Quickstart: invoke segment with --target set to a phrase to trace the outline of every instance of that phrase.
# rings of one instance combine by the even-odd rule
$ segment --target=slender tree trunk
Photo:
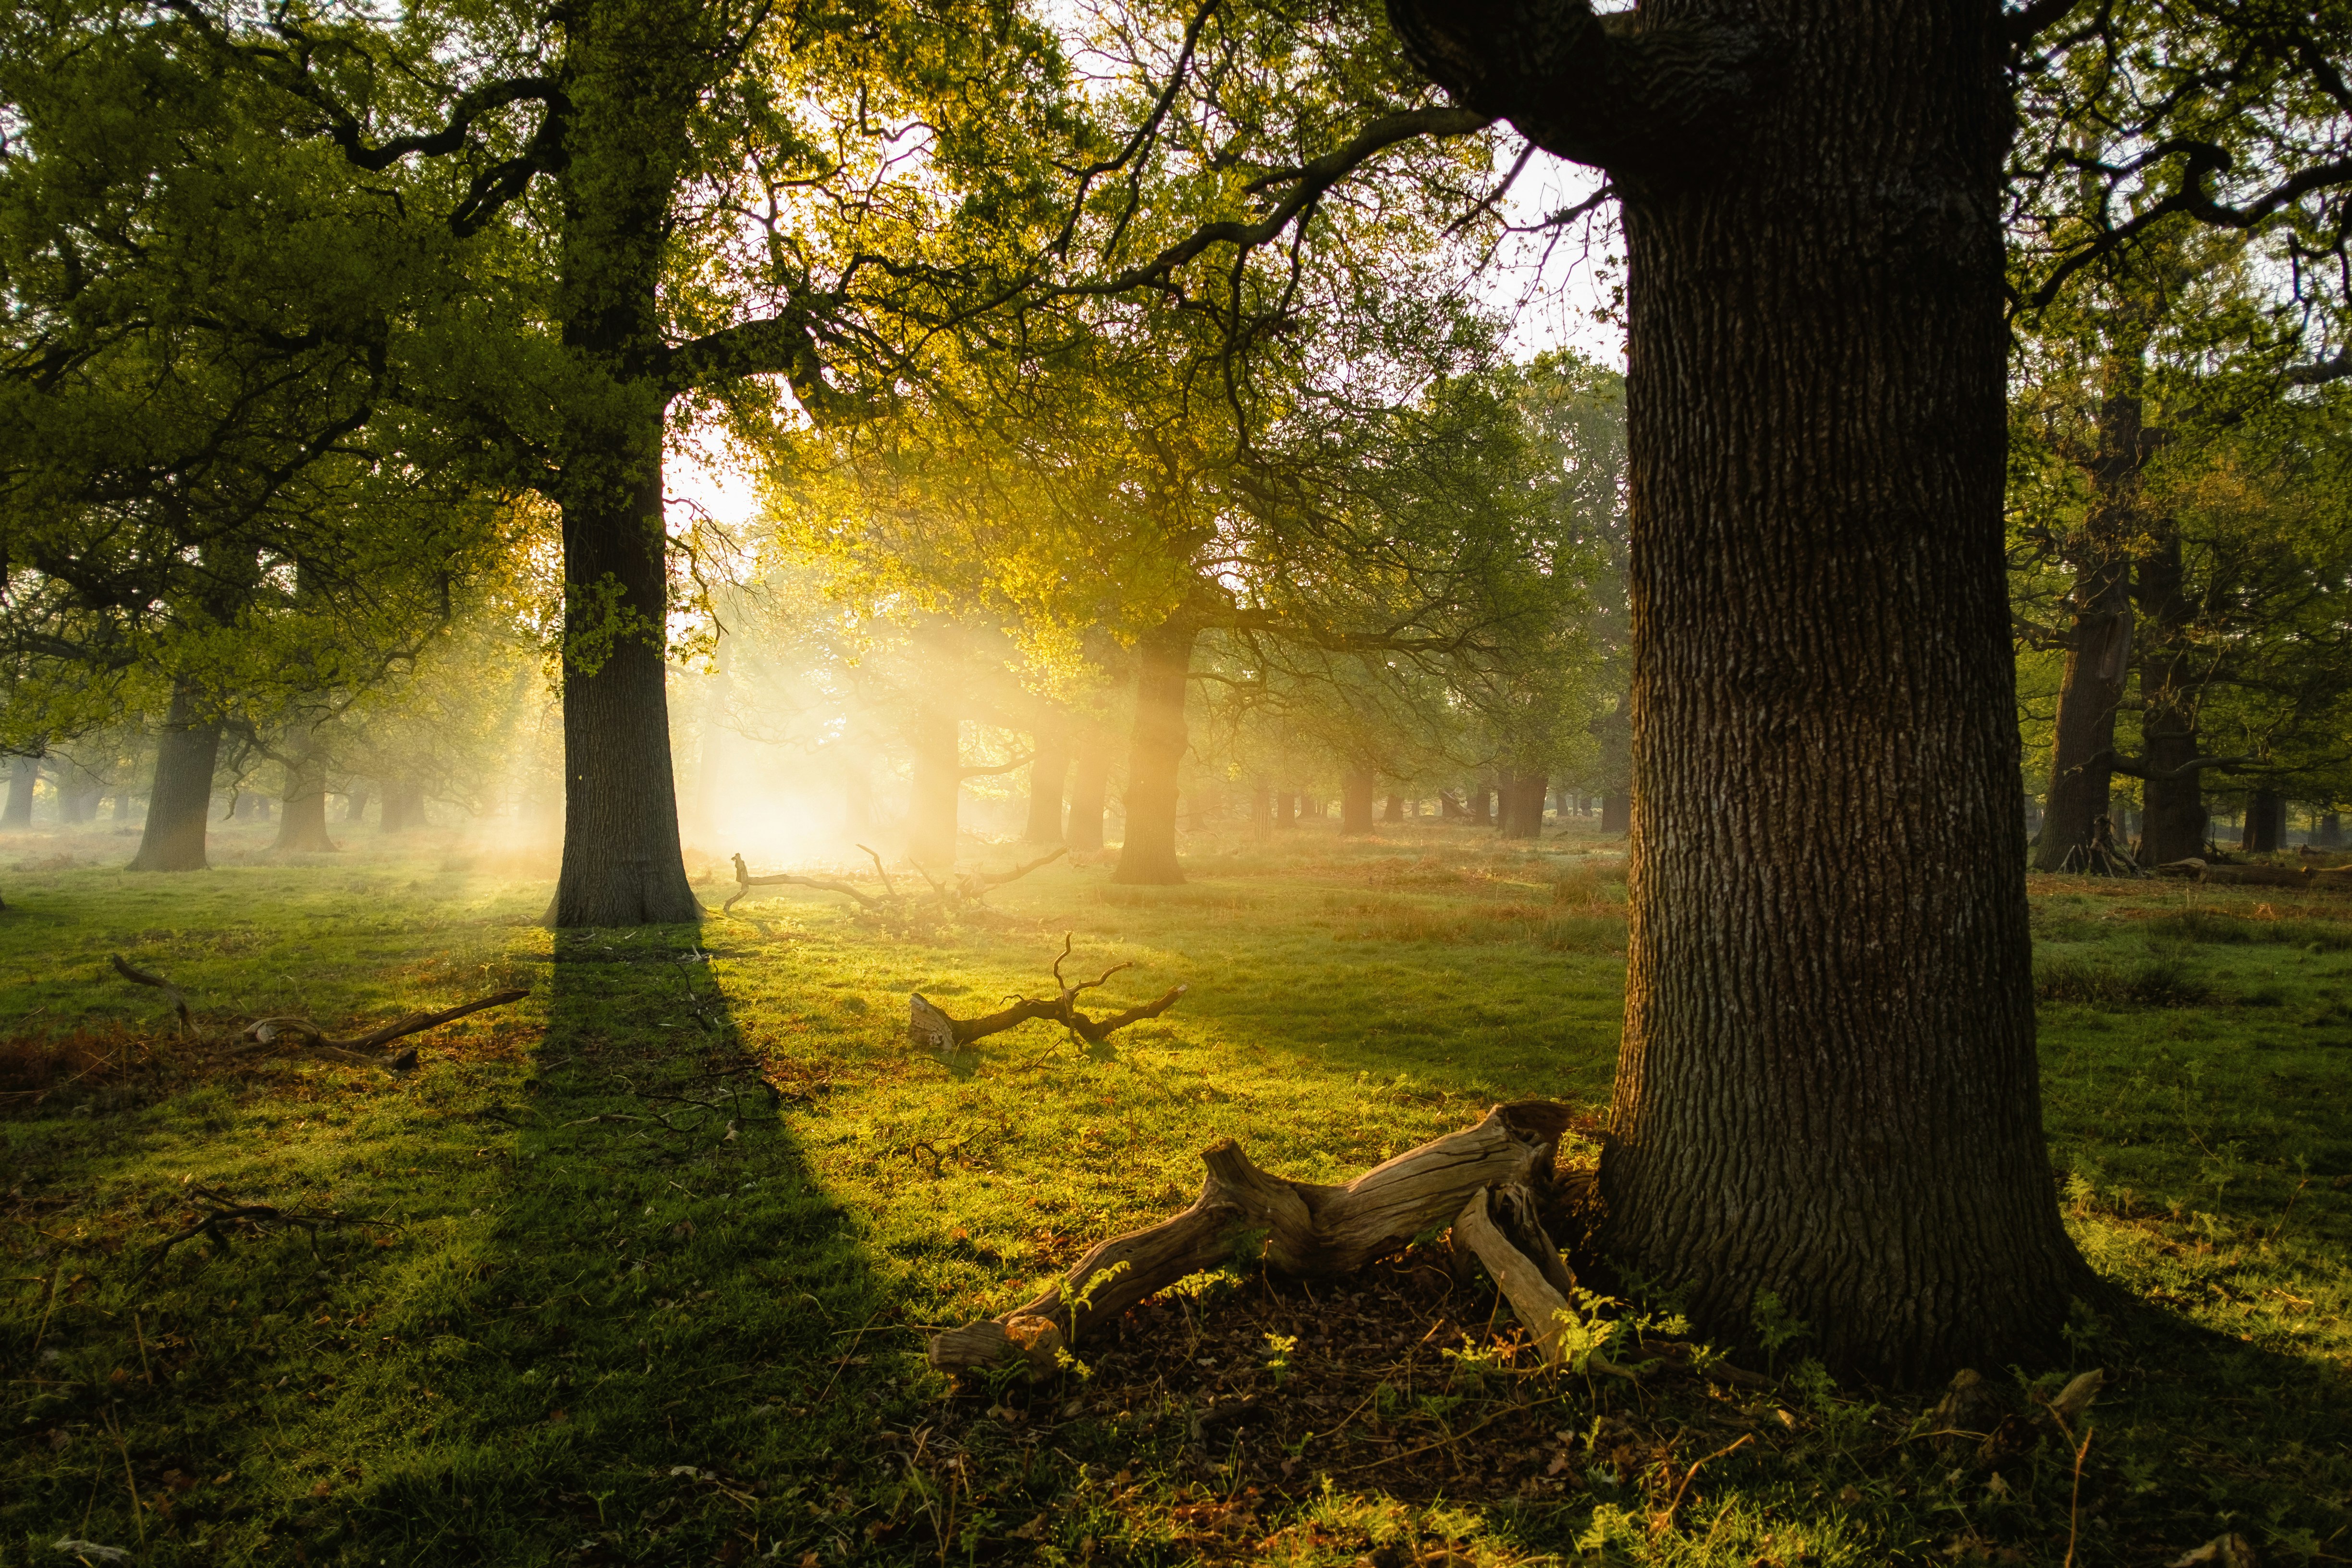
[[[1111,879],[1123,884],[1173,885],[1185,880],[1176,852],[1177,805],[1180,767],[1187,748],[1186,707],[1191,660],[1199,628],[1180,616],[1140,638],[1136,707],[1126,802],[1124,838],[1119,860]]]
[[[1104,822],[1107,805],[1109,765],[1109,752],[1098,738],[1090,735],[1077,747],[1071,781],[1067,823],[1065,832],[1066,842],[1074,852],[1099,852],[1105,846]]]
[[[560,928],[695,922],[702,913],[684,870],[667,699],[667,571],[662,468],[668,391],[662,379],[667,357],[657,297],[679,154],[705,69],[695,15],[678,0],[644,0],[636,5],[585,4],[567,11],[565,159],[557,178],[559,279],[554,306],[569,359],[551,494],[562,511],[565,593],[563,684],[565,807],[562,868],[548,922]]]
[[[956,716],[933,703],[917,709],[906,735],[911,750],[908,856],[918,864],[939,870],[952,868],[957,858],[960,798],[962,782],[960,722]]]
[[[1057,721],[1048,721],[1032,734],[1034,755],[1031,765],[1027,819],[1024,840],[1044,846],[1064,843],[1062,819],[1065,784],[1070,770],[1071,755],[1067,728]]]
[[[2144,815],[2139,854],[2143,865],[2154,866],[2205,855],[2211,835],[2210,814],[2203,799],[2203,771],[2194,765],[2201,751],[2199,725],[2200,679],[2189,637],[2197,610],[2188,596],[2182,550],[2177,529],[2168,524],[2159,530],[2157,548],[2145,552],[2138,563],[2137,595],[2150,629],[2149,646],[2141,658]]]
[[[291,852],[327,852],[338,847],[329,836],[326,813],[326,767],[314,733],[305,727],[296,738],[294,761],[288,768],[280,829],[273,848]]]
[[[1255,835],[1262,837],[1273,828],[1276,797],[1270,786],[1262,779],[1252,784],[1250,813],[1250,831]]]
[[[1350,770],[1343,775],[1342,784],[1340,832],[1344,836],[1368,836],[1373,832],[1377,780],[1370,770]]]
[[[1703,1334],[1741,1339],[1768,1292],[1810,1328],[1802,1347],[1837,1369],[1900,1382],[2057,1355],[2071,1298],[2098,1289],[2061,1226],[2042,1131],[2002,525],[2005,433],[2001,168],[2009,122],[1999,6],[1774,0],[1753,17],[1778,43],[1772,89],[1721,174],[1628,193],[1634,814],[1626,1018],[1601,1183],[1608,1205],[1602,1246],[1680,1300]],[[1869,824],[1864,838],[1827,831],[1835,822]]]
[[[39,761],[35,757],[18,756],[11,759],[7,795],[5,810],[0,810],[0,831],[26,831],[31,827],[33,809],[39,773]]]
[[[221,721],[208,696],[194,682],[184,679],[175,681],[170,704],[159,732],[153,778],[141,844],[128,868],[143,871],[179,871],[205,869],[207,821],[221,738]]]

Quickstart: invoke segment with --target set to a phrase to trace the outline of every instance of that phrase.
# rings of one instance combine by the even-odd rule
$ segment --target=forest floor
[[[1100,865],[1055,865],[992,895],[997,912],[915,932],[886,931],[826,893],[775,889],[695,928],[550,934],[535,864],[436,841],[278,861],[229,831],[208,874],[131,877],[118,837],[16,838],[0,858],[0,1563],[208,1564],[1073,1563],[1875,1564],[1888,1563],[2166,1564],[2230,1534],[2266,1563],[2352,1558],[2352,898],[2034,879],[2047,1116],[2068,1224],[2127,1304],[2079,1315],[2068,1364],[1984,1368],[1990,1439],[1935,1437],[1926,1398],[1836,1384],[1784,1321],[1762,1385],[1712,1384],[1660,1364],[1635,1384],[1530,1371],[1491,1294],[1409,1255],[1338,1286],[1298,1289],[1241,1274],[1139,1309],[1055,1385],[950,1384],[924,1363],[926,1331],[1015,1305],[1092,1242],[1189,1203],[1206,1144],[1230,1135],[1277,1174],[1339,1180],[1514,1098],[1606,1101],[1623,986],[1622,845],[1573,831],[1523,849],[1465,829],[1407,824],[1355,845],[1307,827],[1264,846],[1195,839],[1184,888],[1115,889]],[[908,1047],[908,991],[967,1015],[1044,988],[1066,931],[1081,970],[1133,963],[1097,995],[1120,1005],[1190,984],[1172,1011],[1089,1047],[1036,1023],[943,1058]],[[364,1026],[512,984],[530,997],[419,1037],[421,1065],[401,1074],[234,1048],[236,1028],[266,1014]],[[158,1245],[204,1217],[199,1192],[354,1222]],[[181,1036],[163,997],[112,973],[114,952],[187,990],[200,1034]],[[1673,1326],[1671,1301],[1619,1307],[1621,1361]],[[2064,1432],[2038,1400],[2095,1366],[2106,1388]]]

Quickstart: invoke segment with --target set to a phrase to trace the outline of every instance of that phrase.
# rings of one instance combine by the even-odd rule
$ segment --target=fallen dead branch
[[[124,978],[135,984],[161,990],[171,1001],[177,1014],[183,1034],[193,1037],[197,1034],[185,995],[161,975],[133,966],[119,954],[111,954],[110,961],[113,968]]]
[[[2223,865],[2193,857],[2155,867],[2153,874],[2160,877],[2183,878],[2208,884],[2301,888],[2340,888],[2352,886],[2352,879],[2338,871],[2316,871],[2309,866]]]
[[[158,1243],[131,1283],[135,1284],[160,1265],[177,1245],[202,1236],[209,1238],[217,1253],[232,1250],[232,1233],[256,1237],[273,1226],[303,1229],[316,1252],[316,1234],[320,1227],[354,1226],[399,1230],[404,1228],[394,1222],[331,1211],[287,1209],[271,1205],[242,1203],[211,1187],[195,1187],[190,1194],[207,1211],[194,1224]]]
[[[1398,1155],[1343,1186],[1288,1181],[1261,1171],[1230,1139],[1213,1145],[1202,1156],[1207,1173],[1201,1194],[1191,1207],[1160,1224],[1103,1242],[1032,1301],[1009,1312],[938,1334],[929,1347],[931,1365],[952,1373],[1024,1362],[1033,1379],[1051,1374],[1064,1348],[1077,1342],[1091,1323],[1107,1321],[1182,1279],[1236,1259],[1294,1277],[1346,1275],[1462,1216],[1475,1199],[1484,1211],[1489,1188],[1517,1189],[1529,1194],[1551,1184],[1555,1148],[1570,1124],[1569,1108],[1550,1101],[1496,1105],[1481,1122]],[[1555,1249],[1549,1264],[1521,1253],[1527,1272],[1561,1299],[1548,1279],[1555,1268],[1574,1286]],[[1556,1321],[1520,1313],[1532,1334]]]
[[[921,915],[951,915],[966,906],[982,906],[989,892],[1020,879],[1064,856],[1067,849],[1057,847],[1050,853],[1000,873],[976,869],[940,882],[918,864],[914,868],[929,886],[929,895],[901,892],[893,882],[878,852],[863,844],[856,846],[873,860],[883,891],[878,896],[840,879],[777,872],[753,877],[740,852],[732,856],[738,889],[721,906],[721,913],[730,912],[735,905],[757,888],[784,885],[802,886],[850,897],[864,913],[884,918],[909,918]]]
[[[349,1061],[392,1069],[415,1066],[414,1048],[388,1059],[380,1049],[390,1042],[486,1009],[509,1005],[530,994],[527,989],[509,989],[436,1012],[411,1014],[360,1036],[335,1039],[307,1019],[292,1017],[263,1018],[247,1025],[240,1034],[254,1043],[246,1049],[262,1048],[285,1039],[320,1054]]]
[[[1190,986],[1179,984],[1156,1000],[1098,1019],[1077,1010],[1076,998],[1086,991],[1097,988],[1132,963],[1117,963],[1093,981],[1073,984],[1065,980],[1061,967],[1071,953],[1072,935],[1066,932],[1065,947],[1052,967],[1058,992],[1050,998],[1021,997],[996,1013],[971,1019],[956,1020],[918,992],[910,994],[909,1037],[918,1047],[947,1052],[1033,1020],[1044,1019],[1058,1023],[1090,1044],[1098,1044],[1120,1028],[1163,1014],[1188,992]]]

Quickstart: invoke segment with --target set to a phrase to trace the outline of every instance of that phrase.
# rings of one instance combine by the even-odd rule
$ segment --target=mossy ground
[[[1100,866],[1055,866],[994,895],[1002,913],[909,941],[883,935],[824,895],[787,889],[693,928],[553,935],[536,926],[547,884],[457,845],[365,847],[281,865],[229,839],[214,872],[131,877],[123,839],[18,840],[0,921],[0,1245],[8,1275],[0,1302],[0,1563],[68,1562],[85,1541],[154,1563],[1067,1562],[1866,1563],[1915,1560],[2154,1563],[2232,1531],[2273,1562],[2352,1557],[2352,901],[2037,879],[2047,1116],[2069,1221],[2094,1262],[2141,1306],[2081,1320],[2074,1365],[1982,1369],[2017,1421],[1989,1454],[1925,1437],[1927,1400],[1832,1385],[1790,1340],[1764,1391],[1655,1373],[1641,1387],[1517,1373],[1492,1355],[1486,1307],[1408,1264],[1306,1300],[1257,1279],[1148,1316],[1059,1388],[950,1390],[921,1361],[925,1329],[1003,1309],[1093,1240],[1190,1201],[1203,1144],[1230,1134],[1283,1174],[1338,1178],[1517,1097],[1604,1101],[1619,1033],[1623,898],[1611,844],[1567,836],[1526,852],[1466,830],[1410,825],[1356,846],[1307,827],[1266,845],[1196,840],[1186,888],[1113,889]],[[971,1013],[1041,984],[1066,931],[1086,970],[1132,961],[1102,994],[1123,1003],[1190,983],[1176,1010],[1088,1049],[1037,1024],[943,1061],[907,1047],[907,992]],[[223,1037],[264,1014],[368,1024],[508,984],[532,996],[429,1035],[413,1074],[231,1054]],[[191,1222],[195,1188],[397,1224],[184,1245],[142,1279],[152,1246]],[[2109,1372],[2082,1466],[2031,1398],[2090,1365]],[[189,990],[207,1038],[177,1038],[163,999],[111,974],[112,951]]]

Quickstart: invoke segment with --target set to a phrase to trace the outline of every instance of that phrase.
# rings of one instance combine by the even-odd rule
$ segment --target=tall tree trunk
[[[1098,852],[1105,847],[1104,821],[1107,804],[1109,761],[1108,749],[1097,736],[1089,734],[1077,747],[1071,782],[1066,842],[1074,852]]]
[[[1733,153],[1698,172],[1627,191],[1633,791],[1627,1008],[1601,1175],[1607,1251],[1681,1299],[1703,1334],[1741,1339],[1767,1293],[1810,1327],[1804,1347],[1836,1369],[1900,1382],[2057,1355],[2071,1299],[2099,1289],[2061,1226],[2042,1128],[2003,532],[2006,371],[2001,182],[2010,117],[1999,6],[1771,0],[1741,13],[1776,43],[1771,80]],[[1864,840],[1823,831],[1832,820],[1871,825]]]
[[[2315,847],[2327,848],[2340,847],[2345,841],[2340,813],[2329,811],[2319,814],[2312,837],[2312,843]]]
[[[1489,827],[1497,826],[1497,807],[1496,794],[1488,781],[1482,779],[1469,797],[1469,819],[1478,826]]]
[[[1633,797],[1630,790],[1621,789],[1604,795],[1601,812],[1601,831],[1606,835],[1631,835],[1633,828]]]
[[[960,721],[935,703],[918,707],[907,732],[911,756],[907,853],[916,864],[940,870],[953,868],[957,857],[960,796],[962,784]]]
[[[1188,743],[1186,715],[1190,664],[1199,628],[1180,615],[1140,638],[1137,694],[1121,854],[1111,880],[1122,884],[1174,885],[1185,880],[1176,852],[1178,774]]]
[[[1297,828],[1302,814],[1303,796],[1297,792],[1286,790],[1277,793],[1275,803],[1276,816],[1274,825],[1278,829]]]
[[[1391,823],[1406,819],[1406,804],[1402,796],[1393,794],[1385,796],[1382,808],[1381,820]]]
[[[1027,818],[1024,840],[1045,846],[1063,843],[1062,816],[1065,784],[1070,770],[1071,755],[1067,728],[1058,721],[1049,720],[1034,731]]]
[[[141,844],[128,868],[144,871],[179,871],[205,869],[207,820],[222,732],[219,716],[208,695],[184,677],[174,682],[172,698],[159,733],[152,784]]]
[[[327,852],[338,847],[329,836],[326,814],[326,770],[315,733],[305,726],[296,737],[293,761],[288,767],[280,828],[273,848],[291,852]]]
[[[341,820],[348,824],[361,824],[372,795],[366,781],[353,780],[347,795],[345,809]]]
[[[1342,785],[1340,833],[1345,836],[1368,836],[1373,832],[1377,781],[1371,770],[1350,770],[1343,775]]]
[[[2085,552],[2071,597],[2071,626],[2053,730],[2051,778],[2033,862],[2037,869],[2055,872],[2076,848],[2089,843],[2095,820],[2110,811],[2116,723],[2130,666],[2133,624],[2131,551],[2137,530],[2140,471],[2146,457],[2141,401],[2145,331],[2135,327],[2106,360],[2096,450],[2090,470],[2093,494],[2084,531]]]
[[[424,790],[421,785],[409,778],[396,777],[385,781],[380,821],[381,831],[388,835],[404,834],[425,826]]]
[[[2241,850],[2250,853],[2271,853],[2284,847],[2285,802],[2275,791],[2257,788],[2249,793],[2241,836]]]
[[[33,808],[39,773],[39,761],[34,757],[17,756],[11,759],[7,795],[5,809],[0,811],[0,831],[26,831],[31,827]]]
[[[565,805],[562,868],[548,922],[560,928],[695,922],[702,912],[684,872],[667,699],[667,584],[662,475],[667,353],[658,300],[672,196],[703,69],[698,20],[683,0],[646,0],[635,5],[584,3],[567,11],[565,159],[557,176],[559,279],[554,305],[569,362],[550,492],[562,512],[565,594],[563,695]]]
[[[1546,776],[1540,773],[1506,773],[1500,794],[1503,805],[1502,837],[1535,840],[1540,837],[1547,784]]]

